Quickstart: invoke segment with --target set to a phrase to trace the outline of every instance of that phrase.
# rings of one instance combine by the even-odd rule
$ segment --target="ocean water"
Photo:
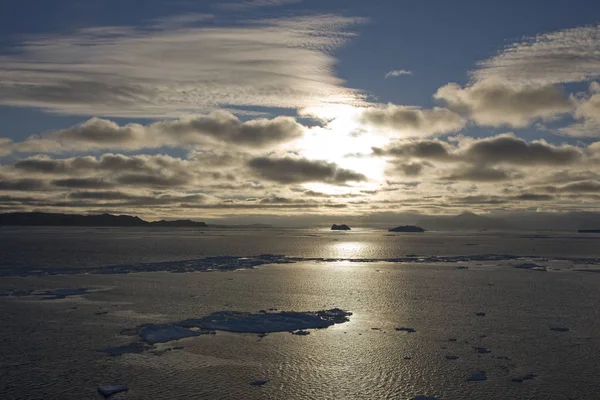
[[[598,307],[600,300],[600,236],[567,232],[505,232],[477,231],[390,235],[387,231],[359,229],[348,232],[308,229],[215,230],[104,228],[0,228],[0,399],[95,399],[99,385],[125,384],[130,390],[110,398],[121,399],[411,399],[419,394],[444,399],[600,399],[600,322]],[[190,318],[199,318],[218,311],[318,311],[337,307],[353,313],[348,321],[301,336],[284,332],[267,334],[222,332],[166,342],[117,355],[105,349],[141,342],[138,327],[147,324],[171,324]],[[483,373],[487,380],[471,382],[466,380],[475,373]],[[512,380],[530,374],[536,376],[518,383]],[[269,380],[261,387],[248,384],[256,380]],[[415,328],[414,334],[395,330],[401,327]]]

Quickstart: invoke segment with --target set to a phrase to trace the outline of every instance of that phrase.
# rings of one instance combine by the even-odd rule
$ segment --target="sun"
[[[370,181],[357,184],[363,189],[376,185],[384,179],[385,160],[371,156],[372,148],[385,145],[387,139],[359,122],[359,117],[361,109],[345,105],[326,105],[304,111],[326,122],[323,126],[310,128],[298,144],[302,155],[310,159],[323,160],[335,163],[342,168],[349,169],[364,174]]]

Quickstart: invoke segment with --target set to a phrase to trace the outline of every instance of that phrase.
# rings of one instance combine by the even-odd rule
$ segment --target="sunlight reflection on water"
[[[368,247],[366,243],[362,242],[337,242],[332,244],[330,253],[332,258],[358,258],[363,257],[363,253]]]

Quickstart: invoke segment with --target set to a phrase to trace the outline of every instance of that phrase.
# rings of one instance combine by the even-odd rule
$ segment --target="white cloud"
[[[184,114],[195,114],[222,108],[258,106],[265,107],[302,108],[331,103],[361,104],[360,93],[343,87],[343,81],[334,75],[333,70],[336,60],[330,53],[354,35],[346,29],[362,20],[331,15],[253,21],[245,25],[207,27],[190,26],[189,19],[182,21],[175,18],[144,28],[120,27],[102,27],[83,29],[71,34],[31,37],[15,45],[12,53],[0,56],[0,104],[6,105],[41,108],[54,113],[84,115],[130,117],[178,117]],[[163,23],[176,25],[167,29]]]
[[[495,126],[509,125],[515,127],[524,127],[538,119],[550,119],[571,111],[572,107],[567,97],[560,88],[553,85],[535,86],[524,85],[516,86],[508,82],[495,79],[490,79],[483,81],[478,81],[464,88],[455,83],[450,83],[442,87],[434,94],[434,98],[443,102],[452,110],[466,115],[480,125]]]
[[[600,77],[600,26],[585,26],[542,34],[524,39],[507,47],[491,58],[478,63],[478,69],[472,72],[474,80],[483,80],[491,78],[500,79],[520,84],[546,85],[551,84],[583,81]]]
[[[392,70],[386,73],[385,76],[386,79],[392,77],[396,77],[404,75],[413,75],[413,72],[408,70],[402,69],[398,69],[396,70]]]

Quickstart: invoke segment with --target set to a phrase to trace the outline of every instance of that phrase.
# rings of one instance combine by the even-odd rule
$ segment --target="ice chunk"
[[[472,381],[483,381],[487,380],[487,377],[483,371],[481,372],[472,374],[468,379],[467,377],[467,381],[471,382]]]
[[[539,265],[534,263],[521,263],[523,264],[519,264],[515,265],[515,268],[520,269],[524,269],[538,271],[547,271],[547,268],[544,266]]]
[[[141,353],[150,348],[151,347],[143,343],[135,342],[124,345],[106,348],[107,349],[98,350],[112,356],[120,356],[124,354],[137,354]]]
[[[177,340],[202,334],[202,331],[195,331],[176,325],[145,325],[140,331],[140,336],[147,342],[152,344],[161,343]]]
[[[293,331],[292,334],[297,335],[303,336],[311,334],[310,333],[310,332],[306,330],[299,330],[297,331]]]
[[[305,335],[309,333],[306,329],[326,328],[332,325],[349,321],[349,317],[352,313],[335,308],[328,310],[305,312],[279,312],[275,313],[261,312],[254,314],[245,312],[227,311],[220,311],[201,318],[189,319],[170,324],[148,325],[142,326],[139,333],[143,340],[150,344],[161,343],[204,334],[214,334],[216,330],[244,333],[251,333],[264,334],[274,332],[293,332],[300,335]]]
[[[269,382],[268,380],[258,380],[248,383],[253,386],[262,386]]]
[[[484,347],[473,347],[474,351],[481,354],[486,354],[491,352],[490,350]]]
[[[43,300],[50,300],[63,299],[70,296],[78,296],[86,294],[89,292],[89,288],[64,288],[62,289],[47,290],[37,293],[35,292],[32,294],[48,296],[41,299]]]
[[[98,387],[98,392],[104,396],[104,397],[108,397],[112,395],[120,392],[127,391],[129,390],[128,386],[124,385],[105,385],[107,386],[102,386]]]
[[[527,374],[525,375],[512,378],[512,381],[521,383],[526,380],[531,380],[538,376],[534,374]]]

